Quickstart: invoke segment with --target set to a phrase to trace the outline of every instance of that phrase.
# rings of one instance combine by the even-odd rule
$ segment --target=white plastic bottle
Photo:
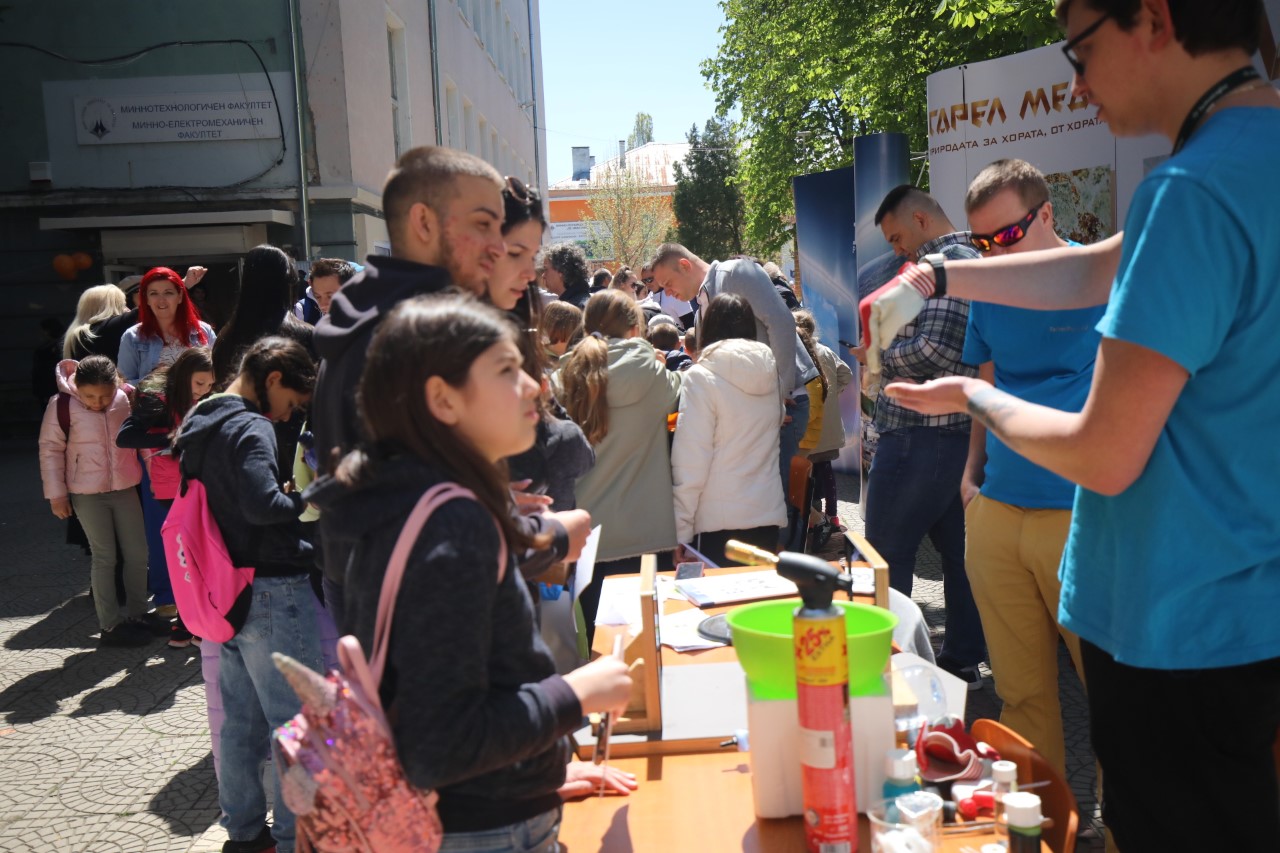
[[[991,766],[992,770],[995,829],[1002,845],[1008,847],[1008,823],[1005,815],[1004,796],[1017,791],[1017,767],[1014,762],[1006,760],[994,761]]]

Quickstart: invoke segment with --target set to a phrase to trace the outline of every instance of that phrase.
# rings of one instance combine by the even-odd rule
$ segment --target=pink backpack
[[[161,531],[168,570],[176,604],[186,627],[196,636],[218,642],[231,640],[245,624],[250,607],[255,569],[237,567],[233,564],[218,525],[209,507],[205,488],[200,480],[188,479],[175,498]]]
[[[273,734],[283,799],[295,815],[299,851],[358,853],[436,853],[445,833],[436,810],[437,793],[416,788],[406,779],[379,697],[379,686],[385,666],[395,604],[408,559],[426,521],[440,505],[458,498],[476,499],[472,492],[453,483],[441,483],[424,493],[401,529],[389,561],[379,597],[371,659],[368,663],[355,636],[341,637],[337,647],[340,670],[323,677],[288,656],[273,653],[274,662],[304,704],[300,713]],[[507,556],[505,541],[499,530],[499,581],[503,577]]]

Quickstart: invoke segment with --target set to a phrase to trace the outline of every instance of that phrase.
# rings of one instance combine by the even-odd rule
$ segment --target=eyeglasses
[[[1002,227],[991,235],[971,234],[969,239],[972,245],[981,252],[988,252],[992,250],[993,245],[1005,248],[1012,246],[1024,239],[1037,214],[1046,202],[1041,202],[1031,209],[1024,218],[1015,223]]]
[[[651,285],[654,281],[654,276],[650,275],[651,276],[641,278],[641,282],[646,285]]]
[[[1091,36],[1111,17],[1109,13],[1104,13],[1101,17],[1062,46],[1062,52],[1074,70],[1077,76],[1083,78],[1085,71],[1085,64],[1076,53],[1076,48]]]

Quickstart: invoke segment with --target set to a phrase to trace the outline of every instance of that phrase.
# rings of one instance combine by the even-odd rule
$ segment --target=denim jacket
[[[134,384],[154,370],[158,363],[164,347],[164,339],[156,337],[143,337],[141,324],[137,324],[126,330],[122,336],[117,367],[127,382]],[[206,322],[200,321],[199,326],[207,338],[207,346],[212,348],[216,338],[214,331]],[[193,330],[189,338],[190,346],[201,346],[199,335]]]

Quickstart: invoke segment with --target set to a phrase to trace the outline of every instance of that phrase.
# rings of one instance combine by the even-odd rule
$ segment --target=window
[[[486,158],[491,164],[498,165],[497,160],[499,152],[498,147],[498,135],[496,129],[490,129],[489,156]]]
[[[452,80],[446,79],[446,104],[449,147],[461,149],[465,148],[465,131],[462,124],[459,94],[456,86]]]
[[[489,146],[489,126],[487,120],[480,116],[478,123],[478,135],[479,149],[476,153],[482,160],[491,161],[491,149]]]
[[[387,32],[388,62],[390,82],[391,117],[393,134],[394,150],[397,157],[412,146],[407,83],[408,78],[403,25],[398,21],[389,19]]]
[[[463,147],[469,152],[475,154],[479,144],[479,139],[474,128],[474,112],[472,103],[468,100],[464,99],[462,108],[463,112],[463,119],[462,124],[463,132],[462,137]]]

